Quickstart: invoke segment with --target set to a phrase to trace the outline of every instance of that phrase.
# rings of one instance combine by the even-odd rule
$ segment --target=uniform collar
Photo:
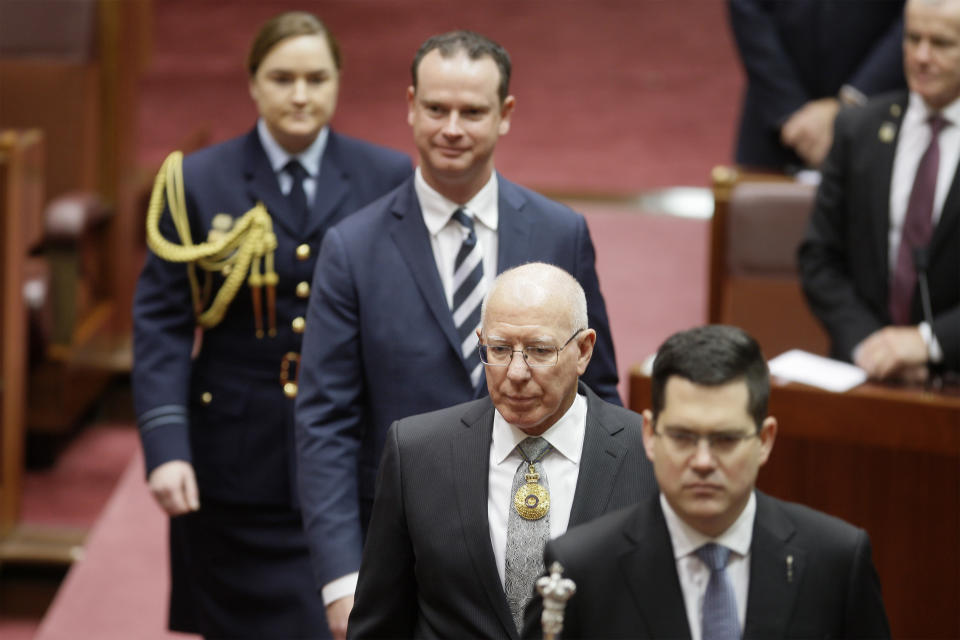
[[[275,140],[267,127],[264,119],[260,118],[257,123],[257,131],[262,146],[266,154],[271,167],[275,173],[280,173],[291,159],[297,159],[310,177],[315,178],[319,177],[321,159],[329,138],[329,127],[325,126],[321,129],[314,141],[305,150],[298,154],[290,154]]]

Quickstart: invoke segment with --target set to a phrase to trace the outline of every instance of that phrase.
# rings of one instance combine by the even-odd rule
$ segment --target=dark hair
[[[321,35],[325,37],[330,49],[336,68],[341,69],[341,56],[339,46],[335,38],[319,18],[309,12],[292,11],[279,14],[270,19],[260,28],[251,45],[248,56],[247,65],[250,76],[254,76],[263,60],[272,48],[282,41],[288,38],[307,35]]]
[[[449,58],[462,51],[472,60],[477,60],[486,56],[492,58],[498,68],[500,76],[498,91],[500,102],[504,101],[509,94],[509,85],[511,73],[511,62],[509,54],[502,46],[486,37],[472,31],[459,30],[432,36],[424,42],[416,52],[411,66],[412,84],[416,91],[418,84],[418,68],[422,58],[432,50],[438,50],[442,57]]]
[[[748,391],[748,409],[759,431],[766,416],[770,387],[768,368],[758,343],[748,334],[737,327],[720,325],[708,325],[676,333],[667,339],[660,347],[655,357],[651,387],[652,411],[655,420],[664,407],[664,395],[666,384],[671,376],[677,376],[699,385],[717,386],[741,379],[745,380]]]

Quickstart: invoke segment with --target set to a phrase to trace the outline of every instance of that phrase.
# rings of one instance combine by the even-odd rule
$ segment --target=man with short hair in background
[[[853,362],[875,379],[926,380],[931,369],[960,372],[960,180],[957,176],[960,157],[960,0],[908,0],[905,10],[904,62],[909,91],[875,99],[863,107],[842,111],[837,120],[833,146],[826,160],[808,231],[798,253],[799,272],[808,302],[830,336],[832,357]],[[929,294],[929,307],[924,300],[923,279]]]

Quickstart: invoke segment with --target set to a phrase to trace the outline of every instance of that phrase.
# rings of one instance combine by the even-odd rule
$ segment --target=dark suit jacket
[[[840,520],[797,504],[784,502],[757,492],[757,510],[753,532],[744,638],[887,638],[890,632],[871,555],[871,547],[867,533]],[[576,528],[548,544],[545,553],[546,567],[558,560],[578,588],[567,605],[562,638],[690,638],[690,631],[669,533],[657,495],[640,503]],[[524,637],[539,637],[542,602],[537,595],[526,613]],[[786,556],[794,556],[792,578],[787,574]]]
[[[799,269],[804,291],[814,313],[824,325],[831,338],[831,356],[850,361],[855,346],[874,331],[891,324],[888,307],[889,259],[889,199],[896,140],[878,136],[881,127],[898,131],[907,103],[907,93],[897,93],[871,101],[866,107],[843,111],[837,119],[834,144],[823,166],[823,176],[807,233],[798,253]],[[960,179],[955,175],[930,243],[928,276],[934,320],[933,329],[944,352],[946,368],[960,371]],[[918,323],[924,319],[918,289],[914,296],[910,322]]]
[[[376,473],[388,427],[397,419],[466,402],[487,392],[483,382],[475,389],[460,355],[460,347],[411,178],[397,189],[328,232],[317,264],[309,310],[296,411],[301,499],[319,585],[359,570],[363,535],[373,499]],[[590,326],[597,331],[597,344],[583,380],[604,399],[618,403],[616,365],[605,307],[596,274],[594,249],[584,218],[572,210],[499,177],[498,272],[533,260],[555,264],[575,276],[586,292]]]
[[[390,428],[377,483],[377,493],[348,632],[351,638],[517,638],[494,558],[487,515],[489,459],[494,409],[489,397],[468,403],[399,421]],[[570,519],[571,527],[658,492],[652,469],[643,452],[640,415],[602,401],[581,383],[580,390],[588,399],[584,446]]]
[[[849,84],[868,96],[905,88],[902,58],[902,24],[903,0],[728,0],[731,24],[742,63],[747,75],[736,153],[737,162],[744,165],[780,169],[804,164],[792,150],[783,146],[779,138],[780,127],[791,114],[810,100],[836,96],[843,84]]]
[[[283,354],[300,351],[301,337],[290,328],[292,319],[306,315],[307,300],[294,294],[297,283],[311,280],[317,250],[328,227],[401,183],[413,171],[408,156],[330,131],[322,162],[315,201],[309,222],[301,231],[298,218],[291,213],[255,129],[248,134],[186,156],[182,167],[193,242],[205,242],[213,217],[220,212],[239,218],[261,200],[271,215],[276,236],[275,267],[279,277],[276,308],[277,336],[256,339],[250,293],[244,284],[219,325],[204,332],[201,349],[195,360],[191,358],[195,323],[185,265],[167,262],[149,252],[135,293],[133,393],[148,470],[176,458],[194,463],[202,496],[233,503],[290,505],[295,500],[292,468],[293,402],[283,395],[279,379]],[[160,227],[168,239],[180,243],[167,212]],[[294,249],[304,243],[312,248],[311,258],[298,260]],[[205,404],[200,398],[210,392],[212,400]],[[214,281],[217,288],[224,281],[218,275]]]

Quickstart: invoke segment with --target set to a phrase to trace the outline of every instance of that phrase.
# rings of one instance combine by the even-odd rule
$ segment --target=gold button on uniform
[[[311,249],[309,244],[300,244],[296,249],[296,258],[302,261],[309,259],[311,254]]]
[[[304,281],[298,283],[296,287],[296,296],[300,298],[308,298],[310,293],[310,286],[308,282]]]
[[[283,385],[283,390],[286,397],[291,398],[295,398],[297,394],[298,390],[298,385],[292,382],[288,382]]]
[[[212,401],[213,397],[211,393],[209,392],[203,392],[201,396],[201,402],[205,405],[209,405]]]
[[[295,317],[292,322],[292,328],[295,333],[300,334],[304,332],[305,328],[305,319],[302,317]]]

